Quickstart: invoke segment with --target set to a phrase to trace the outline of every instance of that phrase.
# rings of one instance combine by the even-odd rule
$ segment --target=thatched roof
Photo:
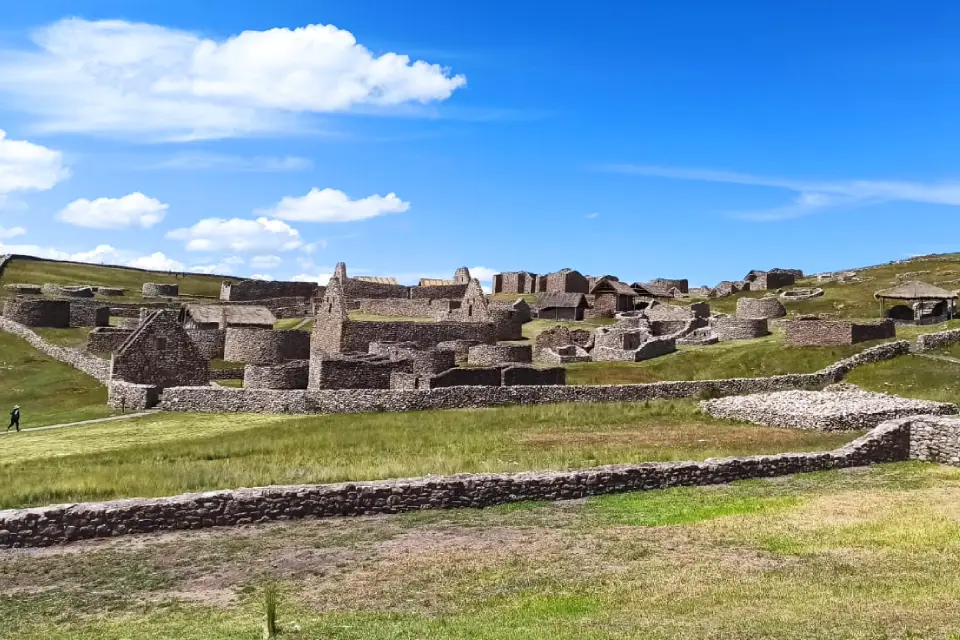
[[[582,306],[588,306],[584,294],[576,293],[545,293],[538,296],[537,305],[538,309],[559,308],[574,308]]]
[[[419,286],[423,287],[430,286],[453,286],[458,284],[455,280],[439,279],[421,278],[419,282]]]
[[[399,284],[396,278],[390,277],[368,276],[355,276],[351,279],[359,281],[380,284],[395,285]]]
[[[272,327],[276,321],[274,314],[266,307],[257,305],[211,305],[189,304],[185,306],[187,315],[198,324],[204,324],[219,323],[226,313],[226,322],[228,326],[249,325]]]
[[[918,281],[909,281],[891,288],[878,291],[875,294],[875,298],[883,298],[905,300],[937,300],[956,299],[958,294],[930,284]]]
[[[598,280],[591,289],[590,293],[595,294],[612,290],[615,294],[633,297],[638,293],[631,287],[619,281],[603,277]]]

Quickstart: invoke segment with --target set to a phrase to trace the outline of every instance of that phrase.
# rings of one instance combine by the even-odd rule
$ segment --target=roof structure
[[[875,292],[875,298],[879,299],[883,298],[905,300],[941,300],[954,299],[958,298],[958,294],[927,283],[916,281],[909,281],[894,287]]]
[[[213,305],[190,304],[185,305],[186,313],[198,324],[205,324],[218,323],[224,318],[227,325],[259,325],[273,327],[276,321],[274,314],[266,306],[252,305]]]
[[[421,278],[419,282],[419,286],[423,287],[430,286],[450,286],[459,284],[454,280]]]
[[[353,276],[352,279],[359,281],[380,284],[395,285],[399,284],[396,278],[391,277],[369,276]]]
[[[611,287],[615,294],[633,297],[638,295],[635,289],[617,280],[614,280],[606,277],[602,277],[595,283],[590,292],[592,295]]]
[[[575,308],[581,306],[588,306],[584,294],[578,293],[544,293],[539,296],[537,302],[538,309],[559,308]]]

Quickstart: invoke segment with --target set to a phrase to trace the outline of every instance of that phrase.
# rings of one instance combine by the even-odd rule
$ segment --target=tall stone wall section
[[[373,315],[420,318],[434,318],[444,309],[444,305],[435,305],[431,299],[425,298],[413,299],[385,298],[379,299],[359,299],[359,312]],[[449,304],[445,308],[449,310]]]
[[[186,329],[187,334],[196,346],[205,359],[210,360],[224,359],[225,354],[226,329]]]
[[[295,360],[277,365],[246,365],[243,372],[243,388],[290,390],[295,389],[306,389],[309,381],[309,360]]]
[[[960,342],[960,329],[956,329],[936,333],[918,336],[916,342],[915,350],[919,352],[927,351],[949,345],[956,342]]]
[[[32,327],[55,328],[69,328],[71,317],[70,311],[71,303],[65,300],[28,299],[15,298],[6,301],[3,306],[3,317],[25,326]]]
[[[3,316],[0,320],[0,328],[23,339],[39,351],[57,360],[73,367],[105,384],[110,378],[110,362],[87,352],[83,350],[70,348],[49,344],[38,335],[25,326]]]
[[[347,321],[342,324],[340,340],[321,340],[321,344],[330,346],[325,349],[332,353],[357,352],[367,352],[371,342],[413,342],[423,349],[435,346],[441,342],[456,340],[473,340],[483,343],[492,343],[496,341],[495,327],[489,323],[444,322],[428,323],[406,322],[377,322]],[[314,330],[315,334],[323,330],[319,323]],[[331,347],[336,350],[329,351]]]
[[[721,341],[732,340],[741,340],[761,337],[769,335],[768,323],[766,319],[749,319],[729,317],[715,317],[710,320],[710,325],[713,330]]]
[[[503,363],[511,363],[515,362],[528,363],[532,362],[532,347],[528,344],[511,344],[499,343],[491,345],[477,345],[470,348],[468,352],[468,362],[473,365],[491,366]]]
[[[111,314],[110,307],[101,303],[74,301],[70,301],[70,327],[109,327]]]
[[[785,321],[781,325],[784,329],[786,343],[793,346],[827,346],[848,345],[866,341],[886,339],[895,337],[895,323],[889,320],[875,323],[857,323],[840,320],[828,320],[816,318],[801,318],[797,320]]]
[[[398,285],[363,281],[352,278],[344,278],[342,281],[343,295],[345,299],[349,300],[379,298],[410,298],[410,286]]]
[[[960,466],[960,419],[956,418],[928,416],[924,416],[910,419],[910,458],[955,466]]]
[[[118,349],[132,334],[134,330],[111,327],[97,327],[88,334],[86,347],[87,351],[94,353],[110,353]]]
[[[410,299],[445,299],[458,300],[462,299],[468,286],[465,282],[464,284],[442,285],[418,286],[410,287]]]
[[[282,297],[278,298],[271,298],[243,301],[231,301],[230,305],[240,305],[263,306],[270,310],[276,318],[280,319],[287,318],[304,317],[313,314],[312,301],[310,298],[295,297]],[[322,291],[325,287],[318,287],[316,291]]]
[[[304,360],[310,358],[310,332],[295,330],[279,330],[232,327],[226,329],[223,359],[227,361],[261,365],[278,364],[288,360]]]
[[[909,421],[883,424],[857,440],[832,451],[714,459],[701,462],[668,462],[613,465],[559,472],[535,472],[441,476],[412,479],[318,485],[278,486],[187,494],[158,499],[134,499],[0,511],[0,547],[40,547],[118,535],[253,524],[275,520],[402,513],[427,509],[478,508],[523,501],[568,500],[612,493],[719,484],[740,480],[852,467],[908,459],[911,450]]]
[[[736,312],[736,317],[742,319],[770,319],[784,317],[787,313],[785,308],[777,297],[771,296],[760,298],[741,298],[737,301]]]
[[[309,378],[308,387],[312,390],[366,390],[389,389],[391,385],[391,377],[394,372],[410,373],[413,367],[410,360],[393,360],[387,357],[373,354],[321,354],[312,356],[309,363]]]
[[[164,388],[180,385],[204,385],[209,383],[209,369],[207,361],[179,323],[178,314],[174,311],[153,311],[113,355],[110,364],[110,378],[136,384],[153,385]]]
[[[143,283],[141,292],[144,297],[175,297],[179,295],[179,284],[157,283]]]
[[[261,301],[265,299],[290,298],[301,298],[311,299],[317,292],[317,284],[309,282],[281,281],[242,280],[233,282],[227,280],[221,284],[220,299],[224,301]]]

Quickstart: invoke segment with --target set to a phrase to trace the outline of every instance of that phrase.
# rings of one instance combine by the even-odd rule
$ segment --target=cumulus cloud
[[[342,112],[358,106],[392,107],[410,103],[427,103],[445,100],[467,80],[440,66],[392,52],[376,55],[357,42],[353,34],[331,25],[309,25],[295,29],[279,28],[262,31],[245,31],[220,42],[189,32],[156,25],[115,20],[94,21],[72,18],[61,20],[33,33],[31,49],[0,51],[0,90],[9,94],[8,104],[36,114],[47,131],[94,132],[151,132],[167,138],[204,138],[233,136],[260,131],[277,131],[295,127],[297,114]]]
[[[25,228],[19,226],[10,228],[7,228],[0,226],[0,239],[7,239],[19,236],[25,235],[27,232]]]
[[[277,157],[269,157],[259,156],[249,157],[219,154],[207,154],[194,153],[190,154],[180,154],[149,166],[145,168],[156,170],[160,169],[197,171],[204,170],[226,172],[274,173],[303,171],[309,169],[312,165],[312,161],[307,158],[291,156]]]
[[[266,269],[273,269],[280,265],[284,261],[279,256],[271,255],[259,255],[251,257],[250,265],[255,268]]]
[[[323,285],[327,284],[332,276],[332,270],[329,272],[314,274],[309,274],[303,273],[294,275],[292,278],[293,281],[302,282],[315,282]]]
[[[156,199],[148,197],[138,191],[119,198],[98,198],[94,200],[80,199],[73,201],[57,214],[58,219],[72,225],[100,229],[150,228],[163,219],[169,206]]]
[[[258,280],[269,281],[273,279],[270,275],[266,274],[253,274],[250,276],[252,280],[253,279]]]
[[[6,137],[6,132],[0,129],[0,200],[6,194],[16,191],[37,190],[48,190],[69,175],[69,171],[62,165],[62,153],[24,140],[11,140]]]
[[[183,263],[168,257],[161,252],[156,252],[148,256],[144,256],[128,261],[127,266],[156,271],[184,271],[185,268]]]
[[[186,249],[192,251],[228,251],[242,253],[264,251],[286,251],[295,249],[303,245],[299,232],[282,221],[261,217],[254,220],[234,218],[230,219],[210,218],[201,220],[191,227],[173,230],[166,234],[168,238],[184,241]]]
[[[320,190],[313,187],[307,194],[301,197],[286,196],[274,207],[256,212],[284,220],[314,222],[347,222],[367,219],[390,213],[402,213],[409,209],[410,203],[402,200],[394,193],[390,193],[385,196],[373,195],[357,200],[351,200],[348,195],[339,190],[327,188]]]

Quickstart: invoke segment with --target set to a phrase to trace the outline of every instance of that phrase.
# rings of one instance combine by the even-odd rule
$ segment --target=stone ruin
[[[780,294],[781,300],[788,301],[802,301],[816,298],[824,295],[824,289],[817,287],[812,288],[797,288],[785,291]]]
[[[179,296],[179,284],[159,283],[143,283],[141,292],[143,297],[175,297]]]
[[[168,310],[151,312],[140,325],[112,355],[110,375],[111,380],[149,386],[159,389],[177,386],[197,386],[209,384],[208,363],[179,322],[177,312]]]
[[[94,287],[87,285],[63,285],[48,283],[41,286],[41,292],[46,295],[73,298],[92,298],[95,296]]]
[[[893,320],[887,319],[876,322],[857,322],[846,320],[828,320],[815,315],[803,315],[794,320],[785,321],[780,324],[784,330],[786,343],[792,346],[830,346],[849,345],[867,341],[895,338],[897,326]]]
[[[783,317],[787,315],[786,309],[776,296],[768,296],[760,298],[751,298],[745,297],[737,300],[736,317],[740,319],[771,319]]]

